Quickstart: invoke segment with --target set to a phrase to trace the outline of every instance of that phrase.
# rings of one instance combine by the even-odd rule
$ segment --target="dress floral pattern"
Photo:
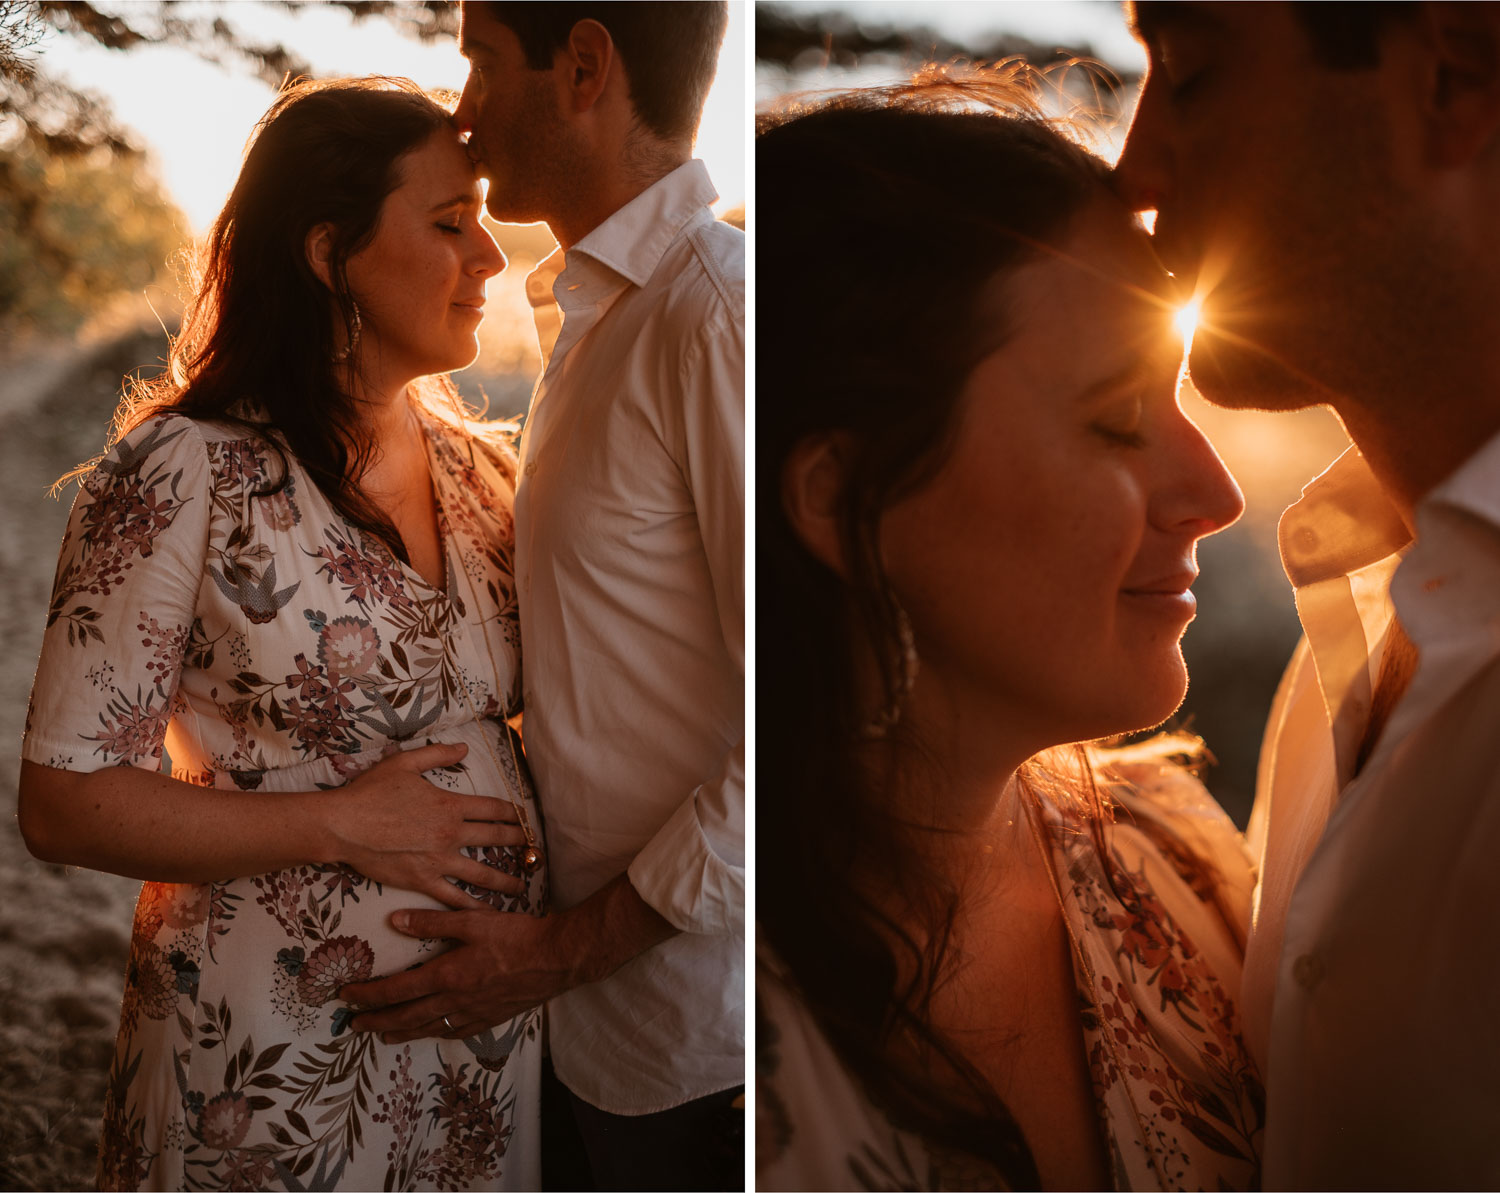
[[[32,762],[81,772],[119,764],[157,770],[166,750],[174,777],[200,786],[247,791],[309,791],[341,786],[395,749],[436,742],[469,743],[465,762],[426,776],[451,790],[511,799],[523,791],[532,825],[541,824],[507,719],[520,704],[519,630],[512,569],[514,457],[501,437],[480,427],[470,433],[422,413],[448,575],[440,591],[337,515],[295,461],[274,493],[282,464],[267,444],[229,426],[159,415],[128,434],[83,482],[63,544],[22,753]],[[348,867],[311,866],[203,884],[144,883],[137,907],[120,1026],[106,1099],[99,1177],[101,1188],[537,1188],[540,1010],[466,1041],[426,1040],[394,1047],[346,1029],[352,1013],[336,994],[343,984],[410,968],[446,946],[397,935],[385,920],[398,907],[437,907],[429,897],[381,887]],[[500,909],[542,914],[546,872],[537,869],[520,897],[465,888]],[[469,852],[509,874],[522,874],[517,849]]]
[[[1116,1189],[1257,1189],[1265,1091],[1242,1042],[1235,1004],[1254,876],[1238,832],[1194,778],[1173,767],[1135,764],[1121,771],[1130,780],[1112,792],[1118,805],[1116,823],[1105,832],[1110,856],[1102,857],[1087,824],[1042,797],[1031,811],[1046,842],[1074,953],[1082,1037]],[[779,960],[763,946],[758,969],[757,1187],[771,1189],[996,1189],[1005,1187],[1000,1174],[974,1157],[935,1147],[890,1122],[839,1061]]]

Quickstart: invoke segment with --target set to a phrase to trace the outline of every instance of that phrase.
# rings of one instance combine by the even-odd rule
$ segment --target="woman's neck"
[[[375,445],[383,445],[409,438],[413,427],[414,408],[408,390],[413,377],[382,375],[366,371],[362,364],[353,377],[351,395],[355,400],[362,425]]]

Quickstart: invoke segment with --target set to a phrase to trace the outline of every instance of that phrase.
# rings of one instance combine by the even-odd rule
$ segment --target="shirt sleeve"
[[[692,495],[711,577],[723,644],[744,681],[744,523],[745,357],[743,307],[728,307],[700,338],[699,350],[688,357],[684,369],[683,467]],[[740,737],[725,754],[717,771],[690,794],[628,867],[629,880],[642,898],[677,928],[689,933],[744,934],[745,747],[742,724]]]
[[[124,437],[84,480],[73,506],[61,549],[21,755],[30,762],[83,773],[119,764],[157,770],[192,627],[207,552],[210,474],[203,440],[190,420],[178,416],[151,419]]]

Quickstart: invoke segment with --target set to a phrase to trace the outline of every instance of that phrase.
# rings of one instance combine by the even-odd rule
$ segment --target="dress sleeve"
[[[684,473],[691,489],[712,582],[718,619],[726,651],[744,681],[744,520],[745,358],[743,312],[731,309],[707,328],[684,374]],[[742,734],[721,759],[718,769],[690,794],[629,866],[629,880],[639,895],[673,925],[687,932],[744,935],[745,742]]]
[[[28,716],[22,757],[53,768],[87,772],[118,764],[156,770],[161,764],[163,743],[192,629],[206,556],[209,527],[210,472],[203,440],[191,420],[178,416],[151,419],[124,437],[84,480],[72,509],[61,550]]]

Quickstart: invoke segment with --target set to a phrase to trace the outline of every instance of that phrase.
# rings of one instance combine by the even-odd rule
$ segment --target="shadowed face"
[[[1369,69],[1335,70],[1316,60],[1310,40],[1288,4],[1141,3],[1134,10],[1138,32],[1151,55],[1144,88],[1116,174],[1119,190],[1136,208],[1156,208],[1155,242],[1163,263],[1204,300],[1191,360],[1194,383],[1210,399],[1226,406],[1288,408],[1314,403],[1359,384],[1357,362],[1368,359],[1402,326],[1402,280],[1421,276],[1420,253],[1398,229],[1411,228],[1399,180],[1408,139],[1391,80],[1392,63]]]
[[[548,220],[557,213],[559,188],[577,184],[580,149],[573,131],[563,118],[556,73],[551,69],[534,70],[529,67],[519,37],[507,26],[487,17],[483,6],[463,5],[460,50],[471,64],[455,119],[460,130],[469,131],[469,153],[488,185],[486,208],[491,216],[501,222],[521,223]]]
[[[456,133],[444,129],[399,160],[400,183],[384,200],[373,239],[345,263],[349,286],[361,313],[360,356],[364,366],[415,377],[458,369],[471,364],[478,352],[476,333],[483,316],[486,280],[502,270],[506,262],[492,237],[479,222],[480,195],[473,168]]]
[[[1034,749],[1158,724],[1181,703],[1187,680],[1178,642],[1193,615],[1196,540],[1229,525],[1243,509],[1239,490],[1205,439],[1177,406],[1176,385],[1182,349],[1163,277],[1143,236],[1113,201],[1100,200],[1080,214],[1060,250],[1014,270],[997,290],[996,324],[1011,334],[970,373],[958,401],[953,445],[932,480],[885,511],[880,542],[889,582],[911,619],[921,666],[911,708],[915,719],[977,714],[1024,735]]]

